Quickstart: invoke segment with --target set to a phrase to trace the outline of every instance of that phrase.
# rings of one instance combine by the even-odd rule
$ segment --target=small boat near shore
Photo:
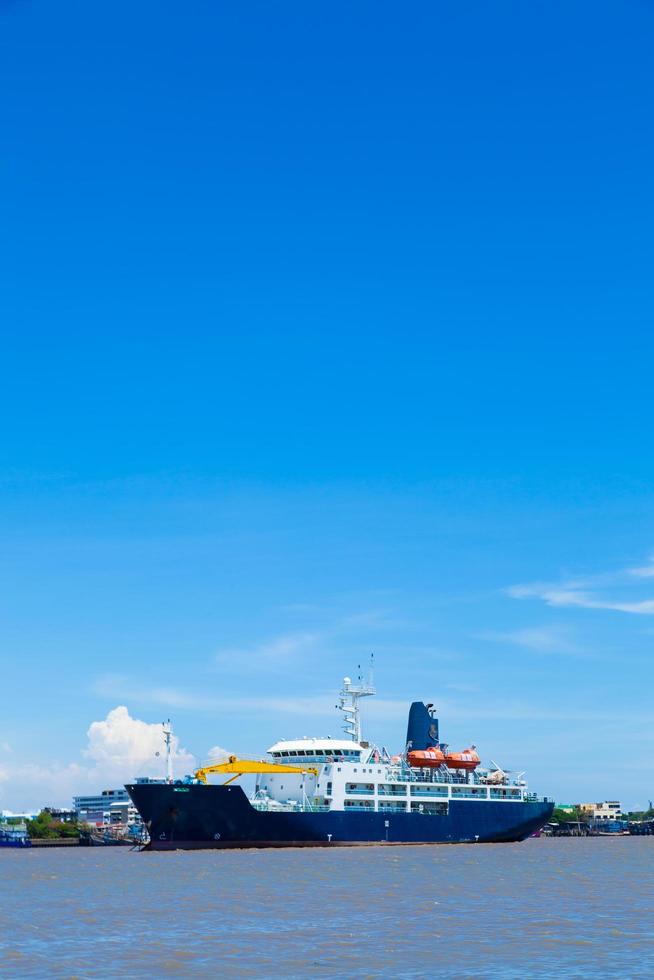
[[[140,842],[140,839],[130,836],[113,832],[108,828],[103,829],[91,830],[80,830],[79,842],[80,846],[124,846],[133,847]]]
[[[26,848],[31,847],[31,841],[29,837],[26,824],[24,822],[16,823],[10,823],[3,820],[0,824],[0,848]]]

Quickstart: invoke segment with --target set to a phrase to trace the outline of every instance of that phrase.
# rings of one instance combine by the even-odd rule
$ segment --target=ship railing
[[[468,782],[464,774],[448,770],[444,767],[436,769],[415,770],[407,766],[403,771],[402,779],[410,782],[419,783],[433,783],[464,784]],[[479,782],[479,778],[476,773],[472,773],[470,782]]]
[[[328,805],[321,805],[306,803],[295,803],[293,804],[280,802],[275,805],[276,801],[266,800],[251,800],[250,803],[253,808],[259,811],[268,812],[327,812],[332,808]]]
[[[460,785],[473,785],[478,786],[491,785],[517,788],[521,788],[521,781],[517,778],[506,777],[501,783],[489,784],[487,778],[487,774],[483,769],[481,772],[473,771],[469,773],[455,770],[449,770],[444,766],[438,769],[429,769],[417,770],[408,766],[404,761],[390,768],[393,774],[389,774],[389,781],[393,779],[414,784],[428,785],[433,783],[459,786]]]
[[[410,787],[410,793],[411,797],[422,796],[425,798],[447,798],[448,794],[448,787],[445,785],[434,784],[431,786],[427,786],[419,784],[415,784]]]
[[[488,790],[484,787],[479,787],[472,785],[467,786],[456,786],[452,791],[452,796],[455,798],[463,798],[486,799],[488,798]]]

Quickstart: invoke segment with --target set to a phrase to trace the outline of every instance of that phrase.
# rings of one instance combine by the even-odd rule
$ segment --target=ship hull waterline
[[[150,834],[149,850],[357,846],[457,843],[519,842],[525,839],[541,828],[551,816],[553,804],[545,801],[498,801],[450,800],[447,812],[442,814],[360,810],[279,812],[258,810],[252,806],[240,786],[135,784],[126,787]]]

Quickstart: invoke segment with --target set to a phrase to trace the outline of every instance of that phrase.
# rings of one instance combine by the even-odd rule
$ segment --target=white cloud
[[[214,664],[221,668],[228,667],[246,672],[253,668],[274,669],[281,665],[287,665],[307,654],[325,650],[327,646],[351,637],[358,637],[363,630],[367,635],[374,631],[388,630],[400,625],[397,619],[392,618],[387,610],[375,608],[346,614],[336,618],[328,625],[318,630],[312,629],[287,632],[245,647],[231,647],[220,650],[213,656]],[[286,610],[311,615],[314,621],[319,608],[308,606],[286,607]]]
[[[633,576],[639,578],[645,578],[654,577],[654,557],[650,557],[648,566],[635,567],[628,569],[628,573]]]
[[[308,697],[278,696],[250,697],[226,695],[222,696],[209,696],[199,692],[167,687],[150,687],[145,681],[123,675],[103,675],[93,683],[93,691],[105,697],[128,700],[143,705],[157,706],[164,709],[185,709],[225,714],[250,714],[252,710],[273,714],[294,715],[321,715],[334,714],[334,692],[329,692]]]
[[[139,681],[123,678],[120,685],[113,684],[111,696],[132,700],[140,705],[157,706],[164,709],[179,709],[210,712],[225,715],[249,715],[253,710],[269,714],[304,716],[322,716],[334,714],[334,692],[306,697],[298,696],[266,696],[262,697],[226,696],[209,696],[196,692],[171,688],[148,688],[147,684]],[[94,690],[107,694],[107,690],[101,678],[99,684],[94,686]]]
[[[511,631],[486,631],[478,635],[480,638],[494,642],[513,645],[540,653],[555,654],[563,654],[577,656],[586,656],[586,652],[573,640],[568,629],[562,626],[554,625],[519,629]]]
[[[199,710],[214,711],[219,710],[227,703],[226,699],[183,689],[163,686],[159,687],[149,686],[147,682],[119,674],[105,674],[95,680],[92,687],[94,693],[110,699],[125,700],[143,705],[158,706],[165,709]]]
[[[272,639],[249,648],[229,648],[218,652],[215,657],[215,662],[221,666],[227,664],[248,667],[275,666],[287,662],[297,654],[308,652],[314,649],[322,638],[321,634],[314,632],[293,632],[280,635]]]
[[[160,775],[165,749],[161,724],[148,723],[131,717],[126,706],[118,706],[109,712],[105,720],[93,722],[88,730],[88,745],[83,754],[90,760],[98,771],[109,777],[120,780],[128,780],[137,775]],[[194,763],[194,757],[180,747],[178,738],[173,735],[171,743],[173,762],[176,769],[190,769]]]
[[[334,629],[334,633],[342,633],[361,629],[367,631],[373,629],[378,630],[380,629],[385,630],[397,627],[402,625],[402,621],[396,617],[391,615],[387,610],[381,609],[373,609],[344,616],[340,622]]]
[[[654,576],[654,563],[646,566],[619,569],[613,572],[565,580],[559,583],[539,582],[513,585],[505,590],[506,594],[515,599],[539,599],[549,606],[557,608],[577,608],[614,611],[639,615],[654,615],[654,599],[649,596],[633,596],[633,589],[640,581]]]
[[[654,599],[627,601],[602,597],[587,591],[583,591],[564,586],[541,584],[512,586],[505,591],[511,598],[522,599],[536,598],[544,601],[548,606],[561,608],[568,607],[603,610],[609,610],[642,615],[654,615]]]
[[[597,703],[589,705],[540,704],[533,701],[486,697],[482,703],[477,699],[448,700],[444,698],[438,698],[436,702],[436,714],[447,723],[494,721],[498,722],[542,721],[552,722],[606,724],[639,727],[651,722],[651,715],[641,711],[618,712],[611,703]],[[404,707],[404,715],[406,718],[407,707],[405,702]]]
[[[199,760],[199,766],[202,767],[225,763],[229,761],[230,756],[238,756],[237,752],[230,751],[218,745],[216,745],[209,749],[205,758]]]
[[[16,810],[33,809],[46,805],[61,805],[70,806],[73,795],[119,786],[139,775],[161,776],[165,775],[165,748],[161,724],[150,723],[131,717],[126,706],[117,706],[108,713],[105,719],[93,722],[87,732],[87,744],[81,755],[87,762],[55,763],[48,766],[26,763],[0,767],[0,780],[5,783],[0,798],[5,806]],[[178,739],[173,735],[172,745],[174,770],[179,774],[192,771],[195,765],[195,758],[179,745]]]

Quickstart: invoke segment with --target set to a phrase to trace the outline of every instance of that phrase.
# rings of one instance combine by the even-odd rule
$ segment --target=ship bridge
[[[338,761],[357,762],[361,760],[364,747],[353,741],[327,738],[304,738],[293,740],[281,740],[270,747],[266,752],[276,761],[285,762],[290,765],[296,763],[332,763]]]
[[[291,767],[317,767],[312,771],[296,774],[286,773],[261,776],[256,783],[255,800],[275,801],[275,805],[303,801],[312,808],[329,809],[335,796],[343,795],[344,790],[339,791],[337,787],[344,786],[348,773],[369,772],[361,766],[367,766],[373,754],[379,760],[379,752],[366,743],[345,739],[324,737],[320,738],[305,737],[301,739],[281,740],[266,750],[273,763]],[[381,767],[378,771],[381,777]]]

